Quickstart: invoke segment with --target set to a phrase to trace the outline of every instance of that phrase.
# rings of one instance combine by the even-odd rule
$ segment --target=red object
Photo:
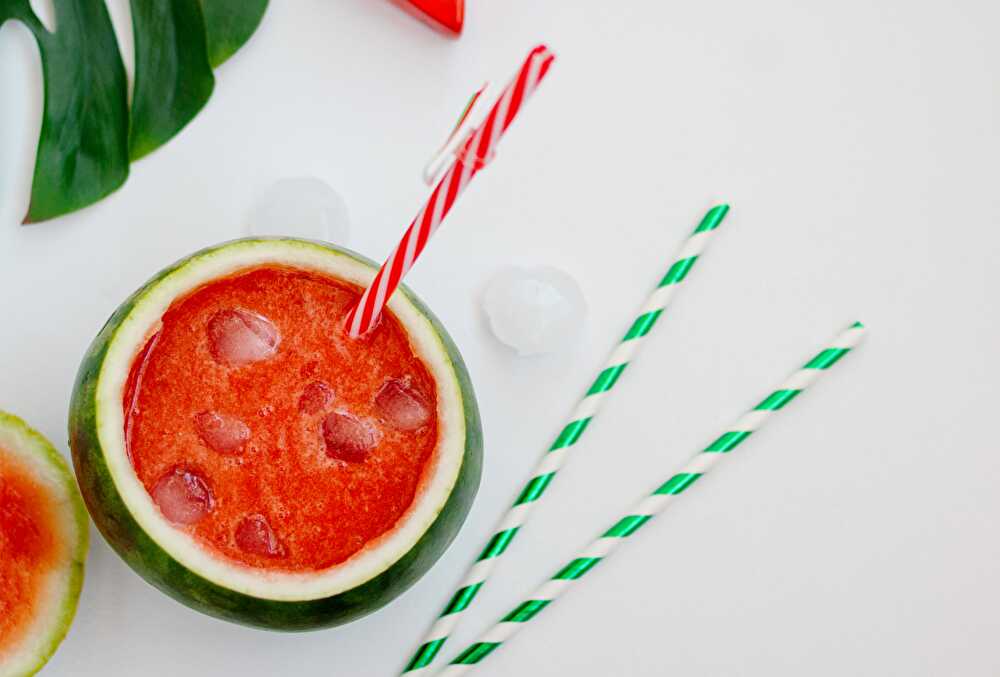
[[[166,515],[213,553],[254,568],[302,572],[319,571],[340,563],[391,531],[425,488],[437,452],[439,419],[432,412],[416,427],[403,430],[388,420],[377,400],[385,386],[405,379],[428,412],[438,411],[437,382],[412,347],[406,330],[390,312],[367,340],[352,341],[339,332],[341,320],[362,294],[359,287],[327,275],[267,265],[213,280],[175,301],[162,316],[161,330],[134,360],[123,401],[129,453],[138,478]],[[278,351],[267,359],[236,365],[220,361],[212,351],[208,326],[220,310],[237,308],[266,322],[280,338]],[[212,428],[219,438],[238,439],[238,446],[221,448],[205,437],[204,412],[215,412],[236,435]],[[175,476],[179,467],[184,474],[158,499],[158,484]],[[348,419],[356,427],[338,431],[329,417]],[[4,553],[0,558],[0,578],[8,573]],[[5,525],[0,501],[0,549]],[[0,611],[0,638],[5,623]]]
[[[464,20],[464,0],[409,0],[411,4],[433,20],[457,34],[462,32]]]
[[[545,76],[555,57],[543,44],[531,51],[515,77],[500,96],[483,123],[469,138],[458,153],[455,161],[437,185],[425,206],[410,225],[397,247],[389,257],[347,318],[347,327],[351,337],[359,337],[375,326],[385,305],[402,278],[412,266],[431,236],[451,209],[457,197],[467,186],[472,177],[489,162],[499,141],[525,102]]]
[[[0,550],[3,554],[0,558],[0,607],[4,612],[0,614],[0,657],[8,647],[17,645],[32,626],[32,620],[39,611],[35,604],[42,599],[65,549],[72,546],[66,544],[67,537],[58,517],[60,510],[50,489],[36,478],[33,470],[11,453],[0,447]]]

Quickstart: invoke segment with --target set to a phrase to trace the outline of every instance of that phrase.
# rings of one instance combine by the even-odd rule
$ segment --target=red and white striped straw
[[[515,77],[502,93],[483,123],[471,136],[458,153],[455,161],[437,184],[428,201],[408,228],[397,246],[347,317],[346,324],[351,337],[359,337],[375,326],[385,305],[403,277],[410,269],[431,236],[437,229],[473,176],[489,162],[499,140],[547,72],[555,57],[543,44],[531,51]]]

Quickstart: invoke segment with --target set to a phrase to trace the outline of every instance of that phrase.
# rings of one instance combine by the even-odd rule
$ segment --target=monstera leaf
[[[255,31],[267,6],[267,0],[130,0],[135,48],[135,78],[132,104],[129,108],[126,75],[104,0],[54,0],[55,29],[50,33],[30,8],[29,0],[0,0],[0,26],[8,19],[21,21],[33,34],[38,45],[43,66],[45,103],[30,202],[26,223],[50,219],[91,205],[120,187],[128,177],[129,163],[150,153],[178,133],[203,107],[214,89],[213,69],[238,50]]]

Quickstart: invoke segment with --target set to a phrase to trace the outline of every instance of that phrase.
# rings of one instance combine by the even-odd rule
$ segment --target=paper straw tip
[[[833,347],[851,349],[863,341],[867,333],[867,329],[863,323],[856,321],[843,330],[833,343]]]
[[[528,57],[528,61],[533,61],[540,58],[542,61],[542,72],[547,71],[549,67],[555,58],[555,54],[544,44],[540,44],[531,50]]]
[[[694,232],[698,233],[713,230],[718,227],[727,214],[730,209],[728,204],[723,203],[715,206],[708,210],[701,222]]]

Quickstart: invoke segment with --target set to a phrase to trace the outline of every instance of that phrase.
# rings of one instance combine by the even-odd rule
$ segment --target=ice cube
[[[251,435],[249,427],[242,421],[236,417],[211,411],[204,411],[194,415],[194,425],[197,433],[203,442],[214,451],[225,454],[236,454],[242,452]]]
[[[586,313],[586,303],[580,288],[576,281],[566,273],[550,267],[526,268],[511,267],[501,271],[491,279],[484,292],[482,303],[494,335],[503,343],[513,348],[521,355],[533,355],[550,353],[565,347],[579,335]]]
[[[314,414],[318,413],[330,405],[333,401],[334,397],[334,392],[326,382],[317,381],[309,384],[305,387],[299,399],[299,412],[306,414]]]
[[[386,382],[381,388],[375,398],[375,404],[382,418],[393,427],[399,430],[408,431],[415,430],[427,424],[431,416],[431,412],[425,397],[415,390],[408,379],[393,379]]]
[[[376,436],[373,430],[353,416],[337,412],[333,412],[324,419],[322,426],[322,432],[326,448],[327,455],[331,458],[352,463],[356,463],[364,461],[376,443]]]
[[[234,366],[240,366],[267,359],[275,354],[281,338],[277,328],[270,320],[256,313],[241,309],[225,309],[216,312],[208,322],[207,329],[210,351],[217,362]]]
[[[189,468],[175,467],[158,480],[152,491],[152,497],[162,513],[168,520],[176,524],[191,525],[200,521],[212,511],[216,502],[205,478],[197,471]]]
[[[342,245],[348,242],[350,227],[350,220],[346,205],[340,194],[324,181],[314,177],[301,177],[281,179],[264,192],[251,216],[249,227],[250,234],[257,236],[288,236],[327,241]]]
[[[280,557],[284,555],[285,551],[265,517],[258,514],[246,516],[235,529],[234,537],[239,548],[248,553],[266,557]]]

